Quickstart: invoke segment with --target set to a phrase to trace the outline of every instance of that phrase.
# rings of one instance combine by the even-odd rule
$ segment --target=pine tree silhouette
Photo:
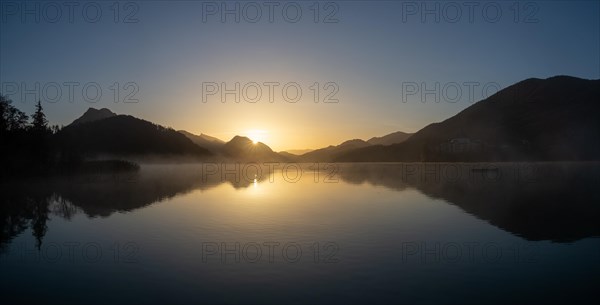
[[[44,113],[43,114],[43,109],[41,105],[41,101],[38,101],[35,112],[32,116],[33,121],[32,123],[32,127],[33,131],[42,133],[48,131],[48,122]]]

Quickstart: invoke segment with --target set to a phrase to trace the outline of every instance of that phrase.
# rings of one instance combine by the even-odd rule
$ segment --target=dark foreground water
[[[1,185],[0,202],[0,303],[76,303],[80,304],[161,303],[411,303],[593,303],[599,298],[600,268],[600,165],[588,164],[320,164],[318,172],[313,165],[268,166],[207,164],[203,165],[144,165],[138,174],[95,175],[36,180]]]

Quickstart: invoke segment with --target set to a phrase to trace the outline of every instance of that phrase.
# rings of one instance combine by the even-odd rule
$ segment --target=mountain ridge
[[[92,107],[89,107],[85,113],[80,117],[74,120],[70,125],[75,125],[87,123],[96,121],[107,118],[113,117],[117,115],[117,114],[106,108],[97,109]]]
[[[200,157],[207,157],[213,154],[206,149],[198,146],[186,137],[172,129],[129,115],[115,115],[104,118],[93,120],[75,120],[76,124],[70,124],[58,132],[55,137],[59,145],[73,151],[79,152],[89,156],[106,154],[127,156],[156,154],[161,155],[190,155]]]
[[[287,158],[275,152],[267,145],[261,142],[255,143],[247,137],[236,135],[229,141],[224,144],[222,150],[224,156],[240,161],[249,162],[284,162],[289,161]]]
[[[197,135],[184,130],[177,131],[182,134],[192,141],[195,144],[199,146],[207,149],[214,153],[219,153],[223,146],[226,142],[217,138],[203,134]]]
[[[600,99],[600,80],[588,80],[567,76],[557,76],[546,79],[529,78],[501,90],[495,94],[468,107],[457,114],[440,122],[430,124],[418,131],[404,142],[388,146],[360,148],[340,155],[334,161],[345,162],[388,161],[404,162],[423,161],[451,161],[570,160],[594,160],[600,151],[598,131],[600,127],[595,118],[600,114],[600,107],[596,101]]]
[[[464,109],[455,115],[439,122],[432,123],[412,134],[399,131],[367,140],[353,139],[297,155],[287,152],[275,152],[264,143],[254,143],[246,137],[235,136],[228,142],[203,134],[196,135],[184,130],[176,131],[129,115],[118,115],[106,108],[99,109],[91,108],[56,135],[65,144],[70,144],[83,151],[116,151],[132,153],[184,153],[221,156],[226,159],[247,162],[354,162],[477,161],[511,161],[596,160],[600,154],[600,124],[596,119],[600,114],[600,105],[595,101],[600,100],[600,80],[587,80],[569,76],[556,76],[545,79],[529,78],[514,84]],[[137,139],[142,134],[149,139],[143,140]]]
[[[397,131],[386,135],[381,137],[373,137],[370,139],[365,142],[367,142],[373,145],[390,145],[399,143],[403,142],[413,135],[413,133],[406,133],[401,131]]]

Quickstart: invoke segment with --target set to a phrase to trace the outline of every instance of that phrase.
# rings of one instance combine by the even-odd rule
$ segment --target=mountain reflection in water
[[[521,163],[480,164],[458,163],[451,164],[437,163],[413,163],[379,164],[358,163],[354,164],[329,164],[325,173],[331,181],[349,184],[360,184],[367,183],[400,192],[410,189],[415,189],[433,199],[441,199],[497,227],[528,240],[550,240],[556,242],[570,242],[589,237],[600,236],[600,210],[597,204],[600,196],[596,188],[599,181],[599,165],[594,163]],[[0,197],[0,251],[16,236],[29,228],[40,246],[48,229],[46,223],[51,215],[58,216],[68,220],[78,213],[83,213],[89,217],[109,217],[114,213],[130,212],[196,190],[206,190],[228,183],[236,189],[243,189],[263,183],[273,183],[272,176],[278,172],[271,167],[264,167],[231,165],[227,167],[199,165],[145,165],[140,172],[135,173],[76,176],[15,182],[0,186],[2,193]],[[303,169],[311,170],[312,164],[302,164]],[[323,204],[327,204],[327,198],[323,198]]]

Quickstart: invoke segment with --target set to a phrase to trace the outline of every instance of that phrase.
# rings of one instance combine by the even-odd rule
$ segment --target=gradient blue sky
[[[403,101],[403,83],[424,83],[429,86],[468,82],[495,83],[505,87],[529,77],[545,78],[556,75],[568,75],[591,79],[600,79],[600,6],[598,1],[542,1],[526,7],[525,2],[497,1],[503,14],[498,22],[487,22],[481,8],[486,2],[475,8],[472,23],[468,20],[466,2],[457,1],[463,15],[455,24],[443,19],[455,16],[440,12],[440,23],[435,22],[432,14],[422,21],[420,12],[402,19],[403,9],[415,2],[397,1],[334,1],[339,7],[336,23],[315,23],[310,7],[315,1],[299,1],[303,14],[298,23],[285,22],[276,7],[274,23],[270,23],[264,15],[258,23],[220,21],[220,16],[211,16],[203,23],[203,1],[155,1],[137,2],[136,23],[113,22],[112,1],[98,2],[102,10],[102,19],[96,23],[87,22],[76,8],[72,24],[65,15],[56,23],[48,23],[42,14],[40,23],[36,23],[30,15],[23,23],[19,15],[8,14],[6,4],[20,2],[2,0],[0,26],[0,83],[26,84],[32,88],[37,81],[42,85],[51,82],[97,82],[103,90],[102,100],[92,104],[83,100],[80,87],[75,92],[75,102],[69,103],[64,86],[62,99],[54,103],[42,101],[51,124],[68,124],[90,107],[108,108],[118,113],[129,114],[167,126],[196,133],[204,133],[228,140],[236,134],[258,136],[275,150],[323,147],[353,138],[366,139],[396,131],[414,132],[428,124],[451,116],[472,104],[466,99],[467,88],[462,86],[462,99],[453,103],[441,96],[437,104],[430,95],[424,103],[418,94]],[[231,98],[223,104],[215,97],[202,104],[202,82],[246,83],[251,82],[297,82],[303,89],[302,100],[294,104],[283,101],[277,92],[274,104],[264,99],[256,103],[234,103]],[[308,87],[315,82],[334,82],[339,85],[338,104],[314,103]],[[138,103],[114,103],[109,86],[114,83],[134,82],[139,86]],[[24,100],[17,94],[10,97],[18,108],[29,113],[33,112],[34,97],[30,95]],[[430,7],[448,5],[443,1],[427,1]],[[481,100],[483,93],[480,85],[475,91],[475,100]],[[520,11],[519,22],[514,21],[515,2]],[[128,11],[121,2],[121,21]],[[328,12],[320,1],[321,18]],[[535,8],[539,8],[533,17],[523,22]]]

